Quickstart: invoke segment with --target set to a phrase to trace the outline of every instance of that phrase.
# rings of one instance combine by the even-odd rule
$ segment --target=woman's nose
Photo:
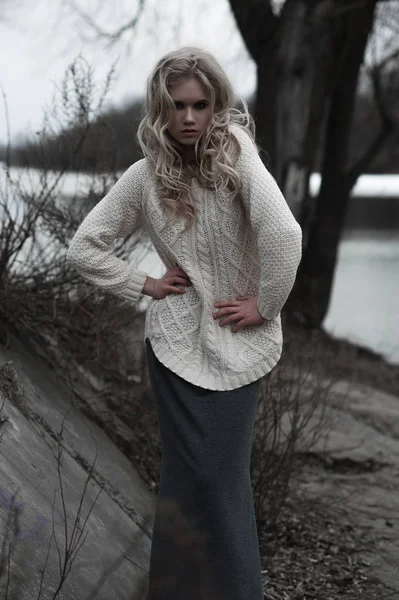
[[[188,110],[185,115],[184,121],[186,122],[184,123],[193,123],[194,121],[193,115],[191,111],[189,110]]]

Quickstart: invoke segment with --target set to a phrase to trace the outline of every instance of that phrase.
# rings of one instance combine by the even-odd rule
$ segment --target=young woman
[[[82,222],[68,249],[67,260],[90,282],[135,303],[142,293],[152,297],[146,312],[144,337],[153,399],[157,413],[163,450],[162,471],[152,538],[148,600],[226,599],[231,600],[259,600],[263,598],[260,558],[250,476],[250,461],[253,429],[260,390],[260,379],[276,365],[282,353],[281,310],[292,288],[301,256],[301,231],[275,181],[261,161],[254,140],[254,125],[245,102],[243,113],[234,108],[235,95],[226,74],[212,55],[198,48],[184,47],[161,58],[148,78],[145,115],[138,128],[138,139],[145,157],[132,165]],[[111,254],[114,239],[129,235],[141,214],[153,244],[167,271],[158,280]]]

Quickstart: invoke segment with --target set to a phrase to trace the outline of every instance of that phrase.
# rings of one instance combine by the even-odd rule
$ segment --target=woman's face
[[[174,139],[188,148],[194,145],[197,139],[206,128],[212,116],[212,110],[209,99],[209,94],[197,78],[190,78],[173,87],[169,92],[175,104],[175,109],[172,109],[169,114],[169,123],[168,130]],[[192,130],[192,134],[191,132],[184,130]]]

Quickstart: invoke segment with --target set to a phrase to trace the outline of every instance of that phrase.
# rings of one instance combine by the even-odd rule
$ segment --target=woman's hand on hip
[[[216,313],[213,313],[213,318],[218,319],[224,317],[219,323],[220,326],[224,326],[234,322],[236,323],[231,330],[232,332],[236,332],[246,326],[253,325],[262,325],[266,320],[259,312],[257,308],[257,297],[243,296],[239,296],[234,300],[229,300],[216,302],[214,305],[218,309]]]
[[[170,293],[182,294],[186,291],[176,285],[190,286],[191,282],[188,275],[177,264],[173,267],[168,269],[162,277],[154,280],[153,293],[153,298],[158,299],[162,299]]]

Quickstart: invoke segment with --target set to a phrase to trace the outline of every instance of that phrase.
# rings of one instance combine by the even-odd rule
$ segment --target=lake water
[[[326,330],[336,337],[344,338],[364,346],[384,355],[389,362],[399,365],[399,232],[377,235],[372,232],[364,232],[341,241],[329,310],[323,325]]]
[[[335,337],[347,339],[382,354],[391,363],[399,364],[399,230],[376,234],[372,231],[357,232],[345,236],[339,247],[338,259],[328,313],[323,324],[324,329]],[[140,268],[153,277],[159,277],[166,271],[154,249],[150,246],[137,248],[131,253],[131,259]],[[81,197],[85,195],[84,176],[80,175],[79,185],[75,174],[68,174],[64,182],[64,192],[67,197],[76,193]],[[26,264],[32,257],[28,246],[17,256],[21,264]],[[14,174],[21,183],[24,174],[18,169],[13,169]],[[144,307],[150,299],[144,295],[140,302]],[[4,179],[0,177],[0,192],[4,190]],[[39,241],[46,243],[47,239],[40,234]],[[16,210],[15,206],[10,208],[13,215]],[[31,170],[29,178],[35,173]]]

